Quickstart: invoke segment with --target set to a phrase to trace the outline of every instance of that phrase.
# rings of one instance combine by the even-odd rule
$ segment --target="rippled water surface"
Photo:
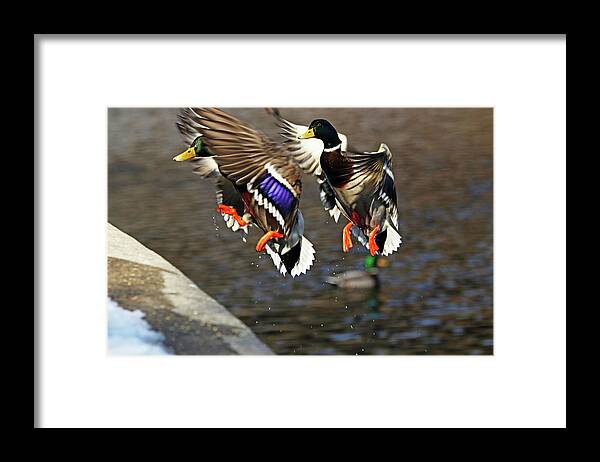
[[[348,135],[354,148],[373,151],[384,141],[392,150],[400,212],[400,229],[404,243],[389,259],[390,266],[380,270],[381,289],[352,291],[333,288],[323,282],[327,276],[361,268],[367,250],[357,244],[348,255],[341,252],[341,231],[345,222],[334,223],[320,206],[316,184],[305,175],[301,207],[306,220],[305,233],[318,250],[316,262],[307,275],[293,279],[279,276],[268,256],[255,253],[254,246],[262,233],[252,228],[245,244],[237,233],[230,232],[216,213],[213,183],[193,175],[188,165],[170,160],[185,148],[175,127],[177,109],[120,109],[108,111],[109,221],[173,263],[215,299],[224,304],[278,354],[493,354],[493,188],[492,109],[481,108],[421,109],[366,108],[356,109],[282,109],[282,114],[290,120],[307,124],[314,118],[327,118],[342,132]],[[277,129],[263,109],[232,109],[228,111],[277,138]]]

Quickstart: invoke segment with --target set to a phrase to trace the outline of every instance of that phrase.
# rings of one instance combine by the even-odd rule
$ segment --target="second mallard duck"
[[[232,216],[236,226],[244,228],[253,223],[264,231],[256,246],[256,252],[266,250],[283,276],[288,272],[294,277],[307,272],[314,260],[314,248],[311,242],[303,236],[304,228],[303,216],[298,207],[301,193],[301,172],[285,148],[273,142],[260,132],[224,111],[213,108],[187,108],[180,113],[178,128],[191,145],[186,151],[173,158],[177,161],[193,160],[196,166],[195,171],[203,177],[220,176],[218,184],[218,211],[225,216]]]
[[[394,174],[392,170],[392,154],[387,146],[383,142],[377,152],[354,152],[342,149],[342,142],[334,126],[326,119],[314,119],[304,134],[299,135],[299,139],[317,138],[323,142],[323,150],[320,157],[320,166],[330,187],[335,203],[349,222],[343,229],[342,244],[344,252],[348,252],[353,245],[350,234],[351,230],[361,243],[367,247],[371,255],[389,255],[398,249],[402,241],[398,228],[398,213]]]

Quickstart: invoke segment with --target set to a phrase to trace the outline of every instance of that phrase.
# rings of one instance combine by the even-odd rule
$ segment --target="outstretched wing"
[[[267,163],[284,176],[291,178],[295,181],[301,175],[283,147],[277,145],[262,133],[231,115],[215,108],[187,108],[180,114],[180,123],[185,124],[188,133],[195,133],[203,137],[203,141],[208,150],[212,153],[221,173],[237,185],[246,184],[263,172]]]
[[[255,204],[260,208],[251,207],[256,223],[264,229],[269,228],[268,222],[271,216],[282,226],[287,236],[292,230],[295,219],[301,192],[301,171],[283,146],[276,144],[262,133],[231,115],[215,108],[190,108],[183,111],[181,120],[202,136],[203,144],[218,166],[219,170],[224,177],[249,194],[243,200]]]
[[[186,112],[188,110],[184,110],[178,114],[178,121],[176,121],[176,125],[184,141],[187,145],[191,145],[194,140],[199,136],[201,136],[200,132],[196,129],[192,121],[187,117]]]
[[[370,152],[354,152],[348,151],[344,153],[345,161],[341,162],[335,164],[334,168],[328,169],[327,174],[330,181],[333,186],[345,190],[362,189],[362,186],[368,183],[373,184],[378,184],[383,182],[386,169],[387,168],[391,174],[391,154],[386,145],[382,143],[378,151]]]
[[[398,216],[397,197],[395,185],[395,180],[392,165],[392,156],[388,146],[382,143],[380,147],[380,151],[384,151],[385,155],[383,170],[383,180],[381,189],[379,193],[381,198],[385,204],[390,218],[396,229],[398,228]]]
[[[382,255],[387,256],[398,250],[403,240],[398,229],[398,215],[397,198],[392,167],[391,152],[385,144],[381,144],[380,149],[374,153],[354,153],[351,157],[357,166],[358,178],[353,176],[344,188],[344,194],[359,195],[357,184],[362,181],[372,181],[377,180],[377,187],[371,191],[373,198],[369,206],[369,212],[371,216],[378,214],[382,230],[374,237]],[[358,226],[352,226],[352,234],[369,250],[368,238]],[[379,214],[382,210],[382,205],[385,212],[384,216]]]

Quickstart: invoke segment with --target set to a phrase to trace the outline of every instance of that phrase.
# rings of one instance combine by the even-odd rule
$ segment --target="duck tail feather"
[[[395,226],[388,221],[387,223],[388,225],[386,229],[387,234],[384,246],[383,245],[382,255],[386,256],[391,254],[399,248],[402,242],[402,238]]]
[[[281,256],[271,248],[269,244],[265,245],[265,249],[267,253],[271,258],[277,270],[285,277],[286,273],[287,275],[287,270],[285,266],[282,262]]]
[[[285,254],[281,256],[284,265],[290,273],[292,277],[295,277],[305,273],[309,270],[313,263],[315,258],[315,250],[313,244],[306,238],[302,236],[301,240],[291,249]]]

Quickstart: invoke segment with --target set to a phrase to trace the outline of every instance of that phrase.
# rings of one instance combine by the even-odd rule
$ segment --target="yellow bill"
[[[299,139],[305,139],[314,138],[315,136],[314,129],[308,129],[305,133],[299,136]]]
[[[185,161],[196,156],[195,150],[194,147],[191,147],[182,153],[174,157],[173,160],[178,162]]]

